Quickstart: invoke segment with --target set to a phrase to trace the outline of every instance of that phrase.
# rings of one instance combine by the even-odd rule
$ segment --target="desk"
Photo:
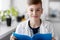
[[[1,39],[8,35],[14,31],[15,31],[16,28],[18,23],[16,22],[12,22],[12,25],[9,27],[5,24],[6,25],[2,24],[4,25],[0,24],[0,39]]]

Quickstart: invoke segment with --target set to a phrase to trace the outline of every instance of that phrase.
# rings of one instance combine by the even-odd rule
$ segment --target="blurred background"
[[[27,13],[26,15],[27,9],[26,0],[0,0],[0,40],[9,40],[10,36],[15,30],[17,26],[20,22],[28,19]],[[55,35],[57,35],[56,39],[57,38],[59,40],[60,40],[59,37],[60,39],[60,7],[59,9],[60,5],[60,0],[42,0],[43,4],[43,11],[44,9],[43,14],[41,17],[43,20],[51,22],[53,25],[54,23],[54,29]]]

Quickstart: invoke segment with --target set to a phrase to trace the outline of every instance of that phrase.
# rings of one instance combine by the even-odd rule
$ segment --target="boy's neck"
[[[40,19],[38,20],[30,20],[30,25],[33,29],[34,28],[40,27],[41,22]]]

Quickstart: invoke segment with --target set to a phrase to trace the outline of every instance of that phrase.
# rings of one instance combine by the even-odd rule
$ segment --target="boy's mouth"
[[[39,16],[33,16],[31,17],[37,18]]]

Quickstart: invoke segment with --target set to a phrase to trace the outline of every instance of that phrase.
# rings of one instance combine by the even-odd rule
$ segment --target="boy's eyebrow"
[[[41,8],[36,8],[39,9],[43,9]]]
[[[38,9],[43,9],[41,8],[35,8]],[[31,9],[33,9],[32,7]]]
[[[34,8],[29,8],[32,9]]]

